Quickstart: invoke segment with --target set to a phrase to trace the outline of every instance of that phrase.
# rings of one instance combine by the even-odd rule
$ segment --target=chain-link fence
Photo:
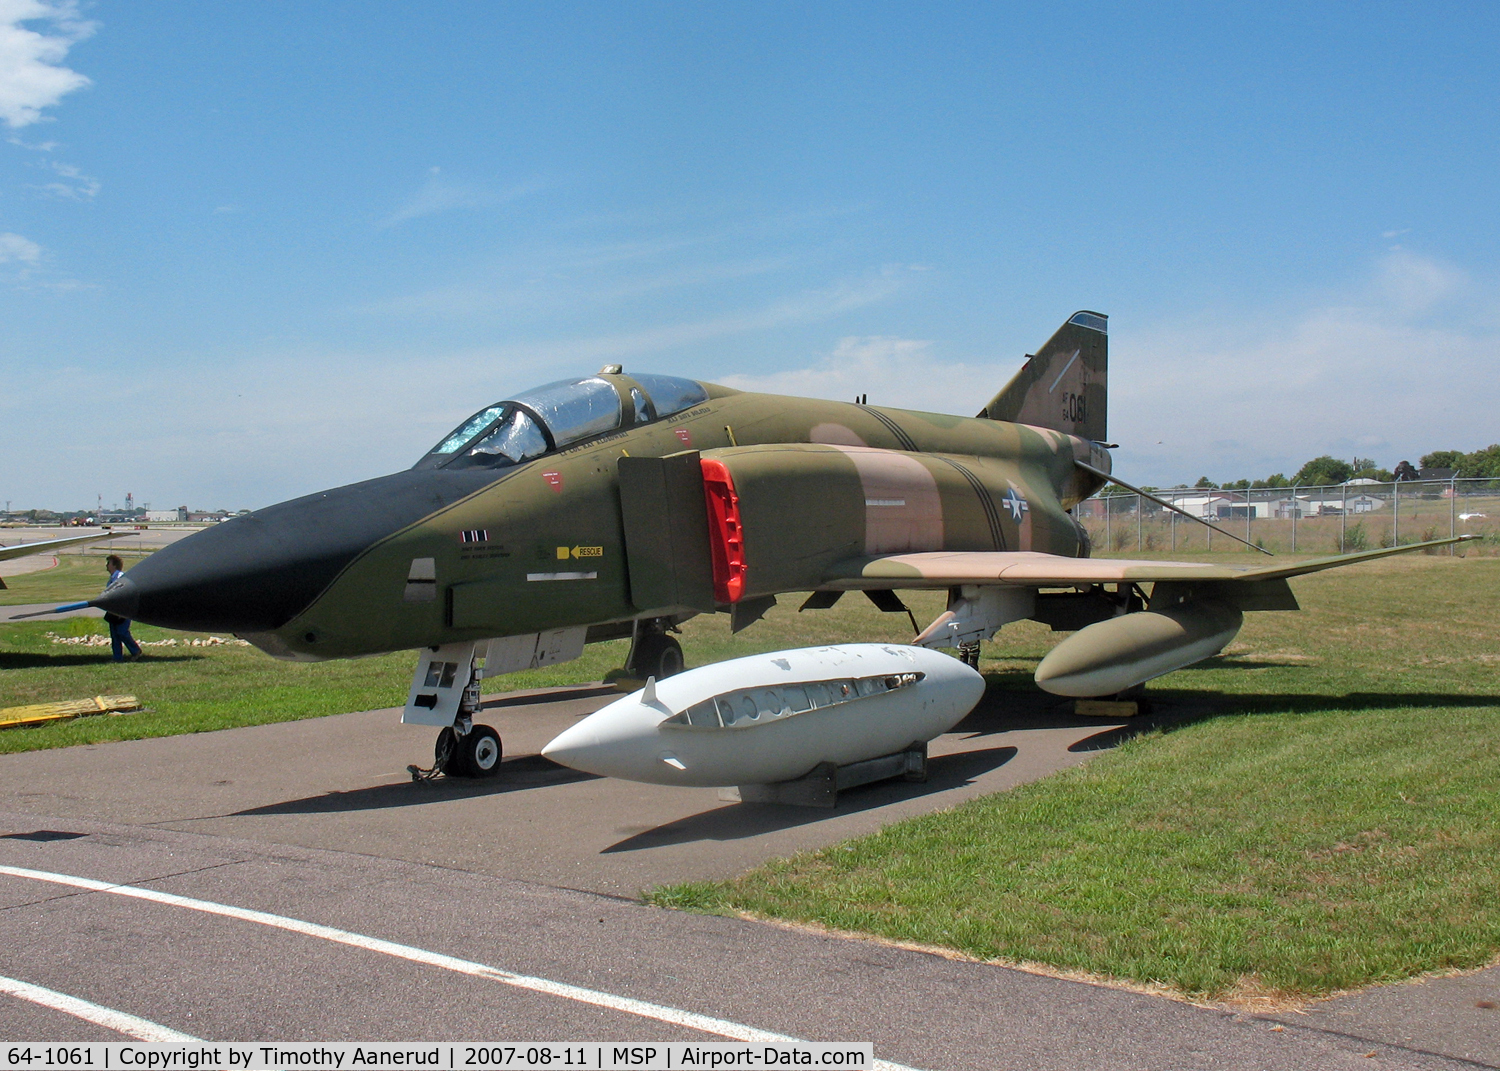
[[[1392,483],[1360,480],[1331,486],[1234,489],[1199,487],[1154,490],[1155,496],[1250,543],[1276,553],[1326,554],[1396,546],[1468,533],[1482,538],[1466,546],[1465,553],[1500,554],[1500,479],[1454,479],[1443,481],[1401,481]],[[1110,487],[1073,511],[1093,541],[1096,554],[1204,551],[1250,551],[1243,545],[1137,495]],[[1439,548],[1436,553],[1453,553],[1453,548]]]

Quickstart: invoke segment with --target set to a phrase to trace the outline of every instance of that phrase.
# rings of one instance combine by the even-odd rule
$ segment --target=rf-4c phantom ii
[[[438,764],[449,772],[482,777],[498,768],[501,743],[492,729],[474,723],[480,678],[574,659],[588,642],[633,637],[626,668],[633,678],[668,677],[684,666],[673,628],[698,613],[728,612],[735,631],[758,619],[784,592],[811,592],[804,608],[829,608],[848,590],[864,591],[882,610],[903,611],[899,589],[947,589],[947,609],[911,642],[924,647],[953,647],[973,665],[981,642],[1009,622],[1030,618],[1072,633],[1040,663],[1035,679],[1048,691],[1070,696],[1107,696],[1215,653],[1237,632],[1245,610],[1297,610],[1287,577],[1434,544],[1429,543],[1263,568],[1151,561],[1091,560],[1089,539],[1071,510],[1113,478],[1106,432],[1107,320],[1085,310],[1073,315],[974,418],[752,393],[704,382],[606,367],[596,375],[552,383],[486,407],[455,429],[409,470],[278,504],[223,523],[155,552],[91,603],[139,621],[176,629],[233,632],[279,659],[322,660],[417,648],[420,658],[402,720],[439,727]]]

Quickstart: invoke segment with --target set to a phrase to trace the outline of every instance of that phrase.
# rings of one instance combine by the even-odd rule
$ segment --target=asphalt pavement
[[[430,762],[431,731],[402,726],[389,710],[203,734],[0,756],[0,974],[193,1036],[219,1040],[704,1040],[771,1035],[830,1041],[873,1041],[878,1058],[919,1069],[1500,1067],[1500,1013],[1478,1005],[1500,1002],[1495,972],[1372,991],[1290,1014],[1249,1015],[800,929],[647,908],[637,892],[664,882],[729,876],[768,858],[822,845],[1080,763],[1132,730],[1074,716],[1039,693],[997,693],[933,748],[930,783],[872,785],[846,793],[835,811],[724,803],[713,790],[679,790],[586,777],[550,764],[536,753],[551,735],[611,698],[600,688],[490,698],[484,717],[504,734],[508,759],[493,782],[411,781],[405,765]],[[10,1039],[121,1040],[124,1034],[29,999],[0,994],[0,1035]],[[1165,720],[1202,712],[1164,709]]]

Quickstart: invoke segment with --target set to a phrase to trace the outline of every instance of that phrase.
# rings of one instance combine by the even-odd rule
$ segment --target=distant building
[[[188,520],[188,512],[184,506],[171,510],[153,510],[147,511],[144,518],[147,522],[162,523],[182,522]]]

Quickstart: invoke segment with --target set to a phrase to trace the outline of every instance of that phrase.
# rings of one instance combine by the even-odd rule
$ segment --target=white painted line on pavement
[[[195,1043],[201,1040],[147,1020],[39,986],[0,975],[0,992],[69,1014],[141,1041],[167,1044],[182,1043]]]
[[[436,952],[284,916],[132,886],[104,882],[71,875],[0,865],[0,874],[129,897],[255,923],[477,977],[529,990],[747,1042],[794,1044],[804,1040],[692,1012],[537,977],[527,976]],[[877,1060],[871,1066],[880,1071],[914,1071],[904,1065]]]

